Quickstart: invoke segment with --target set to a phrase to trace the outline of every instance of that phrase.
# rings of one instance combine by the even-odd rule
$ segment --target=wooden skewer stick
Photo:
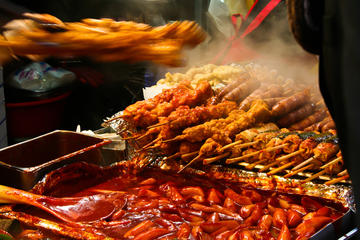
[[[342,160],[342,157],[339,157],[335,159],[320,167],[320,169],[325,169],[327,167],[337,163],[338,162]]]
[[[134,135],[132,136],[121,138],[121,140],[129,140],[138,138],[138,135]]]
[[[182,171],[193,163],[198,160],[203,156],[199,155],[193,159],[181,169],[176,173],[181,173]]]
[[[337,174],[337,176],[343,176],[349,173],[347,172],[349,171],[345,170]]]
[[[269,151],[274,151],[282,148],[288,145],[286,144],[282,144],[282,145],[271,147],[258,151],[241,156],[240,157],[232,158],[226,160],[226,164],[230,164],[238,162],[242,160],[250,157],[255,156],[264,151],[271,152]]]
[[[209,158],[204,159],[203,162],[204,165],[207,165],[219,160],[230,155],[230,153],[228,152],[226,153],[224,153],[215,157]]]
[[[306,166],[301,168],[294,171],[292,171],[284,176],[286,178],[292,177],[293,176],[310,168],[313,167],[313,164],[310,164]]]
[[[269,160],[270,159],[264,159],[257,161],[248,165],[245,167],[246,169],[251,170],[255,168],[256,166],[257,165],[265,162]]]
[[[150,146],[146,148],[143,148],[143,150],[147,150],[159,148],[161,145],[159,144],[151,146]]]
[[[344,180],[348,179],[350,177],[347,173],[346,175],[330,180],[324,183],[327,185],[330,185],[335,184]]]
[[[162,122],[164,123],[160,123],[152,125],[147,127],[149,129],[158,127],[169,124],[171,122]]]
[[[327,169],[325,169],[317,173],[312,175],[312,176],[302,181],[302,183],[305,183],[313,180],[317,178],[325,173],[326,173]]]
[[[309,163],[310,163],[315,159],[317,158],[314,156],[312,157],[311,157],[308,159],[304,161],[298,165],[293,168],[292,170],[296,170],[308,164]]]
[[[152,134],[151,132],[146,132],[146,133],[136,138],[136,141],[138,141],[145,137],[146,137]]]
[[[273,162],[263,167],[259,170],[259,172],[263,172],[268,170],[269,169],[273,166],[278,164],[280,162],[274,161]]]
[[[185,159],[189,157],[192,157],[198,154],[200,152],[198,151],[193,151],[195,152],[185,153],[187,154],[182,154],[181,157],[182,159],[186,158]]]
[[[221,148],[221,151],[223,151],[230,148],[234,146],[237,146],[238,149],[243,148],[251,146],[257,144],[259,141],[258,140],[256,141],[240,144],[242,143],[242,140],[240,140],[235,142],[234,142],[230,144],[226,145]]]
[[[176,158],[181,156],[180,152],[178,152],[174,154],[168,157],[167,156],[165,160],[169,160],[176,159]]]
[[[171,139],[164,140],[163,143],[167,143],[170,142],[183,140],[185,137],[182,135],[180,135],[176,137]]]
[[[282,156],[276,159],[276,161],[282,161],[288,159],[292,157],[300,154],[304,152],[306,150],[302,149],[299,149],[301,150],[298,150],[287,155]]]
[[[161,140],[161,137],[159,137],[155,139],[141,148],[142,149],[137,150],[137,152],[139,152],[145,150],[152,145],[158,141]]]
[[[297,161],[298,160],[294,160],[290,162],[283,165],[279,167],[274,169],[267,173],[268,176],[269,174],[269,176],[277,173],[280,172],[285,169],[294,165]]]

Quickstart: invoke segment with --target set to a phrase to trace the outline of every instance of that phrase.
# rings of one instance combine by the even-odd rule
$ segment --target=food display
[[[1,62],[6,62],[12,57],[21,56],[25,56],[33,60],[40,60],[50,56],[66,58],[79,57],[88,57],[100,61],[126,61],[130,62],[151,61],[172,66],[178,66],[182,64],[181,50],[186,46],[195,46],[205,40],[206,34],[196,23],[191,21],[175,22],[159,27],[152,27],[148,25],[140,23],[121,21],[115,21],[109,18],[99,19],[84,19],[80,22],[63,22],[59,19],[48,14],[39,14],[27,13],[23,15],[28,19],[13,20],[4,26],[6,30],[0,38],[0,58]]]
[[[41,230],[24,231],[21,235],[23,238],[36,235],[40,238],[45,238],[52,234],[69,237],[75,239],[233,239],[307,239],[323,227],[342,217],[348,209],[340,203],[316,197],[272,191],[257,190],[248,185],[238,182],[233,182],[229,179],[218,180],[197,174],[189,173],[178,174],[151,168],[138,172],[134,172],[127,166],[118,165],[105,169],[100,169],[86,165],[83,169],[77,163],[54,172],[34,189],[35,193],[40,194],[45,192],[51,196],[57,196],[56,201],[51,204],[65,205],[61,201],[95,196],[113,204],[111,210],[107,204],[90,204],[95,198],[89,198],[83,203],[85,208],[89,205],[93,206],[86,215],[75,214],[79,221],[63,219],[64,221],[46,215],[43,211],[33,208],[2,206],[0,215],[10,218],[15,218]],[[78,174],[87,170],[87,174],[79,178]],[[72,188],[72,195],[65,194]],[[43,201],[50,197],[43,197],[38,201]],[[77,180],[75,193],[73,184]],[[87,188],[89,180],[93,185]],[[18,195],[19,200],[24,196]]]
[[[257,65],[249,64],[244,66],[227,66],[231,78],[224,87],[219,89],[211,87],[211,77],[200,81],[194,80],[200,74],[206,74],[213,77],[218,73],[222,66],[208,65],[198,68],[192,68],[184,74],[173,75],[187,80],[151,98],[131,105],[114,117],[106,120],[106,124],[112,124],[115,120],[122,123],[117,125],[118,132],[134,146],[138,152],[150,152],[157,155],[164,156],[165,161],[177,161],[184,166],[180,171],[190,166],[195,165],[221,164],[225,167],[243,167],[247,170],[266,172],[269,176],[279,174],[288,177],[298,177],[302,175],[304,182],[310,181],[320,177],[327,180],[326,184],[333,184],[344,180],[343,171],[343,161],[339,147],[334,123],[324,103],[321,99],[318,89],[305,84],[299,84],[291,79],[286,79],[272,70]],[[238,72],[229,70],[238,68]]]
[[[160,240],[189,239],[264,240],[317,239],[317,232],[339,232],[338,224],[347,216],[352,214],[353,205],[351,189],[339,144],[334,123],[316,87],[280,76],[276,71],[255,64],[220,66],[210,64],[190,69],[184,74],[169,74],[158,83],[172,85],[149,99],[134,103],[112,117],[105,120],[103,125],[112,127],[127,145],[127,159],[107,167],[100,167],[83,163],[71,164],[51,172],[32,189],[30,193],[0,186],[0,202],[14,204],[0,206],[0,217],[17,220],[29,227],[15,236],[21,239],[105,239],[155,239]]]

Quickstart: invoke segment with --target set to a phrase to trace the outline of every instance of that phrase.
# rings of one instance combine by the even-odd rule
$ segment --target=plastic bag
[[[7,84],[12,87],[19,89],[32,91],[35,92],[45,92],[71,84],[76,78],[75,74],[71,72],[61,68],[54,68],[48,64],[43,62],[34,62],[24,67],[26,68],[21,69],[10,75]]]

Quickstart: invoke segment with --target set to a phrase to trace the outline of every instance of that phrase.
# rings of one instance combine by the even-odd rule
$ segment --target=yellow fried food
[[[49,14],[31,14],[27,13],[23,15],[31,19],[14,20],[8,23],[4,27],[6,30],[0,40],[0,51],[2,55],[0,59],[3,62],[10,58],[5,55],[12,56],[24,56],[34,59],[41,59],[49,56],[66,58],[84,56],[101,61],[126,61],[130,62],[147,61],[151,61],[172,66],[179,66],[182,62],[181,51],[184,46],[194,46],[204,41],[206,35],[199,25],[194,22],[189,21],[175,22],[159,27],[152,27],[148,25],[140,23],[123,21],[117,21],[108,18],[98,19],[85,19],[80,22],[63,22],[59,19]]]

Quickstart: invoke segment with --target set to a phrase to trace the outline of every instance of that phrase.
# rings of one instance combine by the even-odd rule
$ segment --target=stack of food
[[[343,162],[336,135],[335,125],[317,89],[279,76],[273,71],[254,65],[248,65],[243,67],[238,67],[239,72],[231,71],[231,79],[226,86],[220,89],[214,90],[208,81],[198,81],[194,88],[192,79],[188,78],[180,83],[175,87],[165,90],[153,98],[138,102],[128,107],[120,114],[106,121],[107,123],[123,118],[123,124],[119,124],[118,130],[124,138],[129,140],[139,151],[150,151],[165,156],[168,161],[177,160],[186,167],[200,162],[205,165],[215,162],[229,166],[243,166],[250,170],[258,170],[270,175],[283,173],[286,177],[302,175],[307,170],[305,182],[320,177],[328,180],[327,184],[333,184],[349,177],[343,167]],[[216,74],[210,70],[216,70],[220,68],[212,65],[207,65],[208,76]],[[195,76],[200,68],[186,72],[185,76]],[[319,170],[315,175],[310,173]]]

